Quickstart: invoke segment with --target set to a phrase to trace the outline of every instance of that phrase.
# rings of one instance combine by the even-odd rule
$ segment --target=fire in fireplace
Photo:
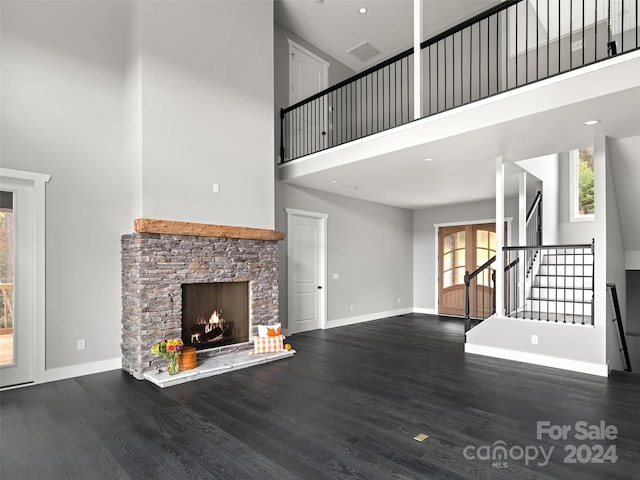
[[[206,349],[241,343],[249,341],[249,282],[213,282],[215,283],[182,284],[182,338],[185,345],[193,346],[197,349]]]

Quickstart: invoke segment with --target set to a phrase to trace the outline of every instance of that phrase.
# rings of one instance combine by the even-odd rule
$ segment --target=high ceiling
[[[413,0],[275,0],[275,18],[276,22],[335,58],[345,65],[357,72],[374,65],[412,46],[413,42]],[[496,0],[423,0],[423,32],[426,39],[501,2]],[[366,41],[382,53],[377,55],[364,62],[347,52]],[[358,9],[362,7],[367,9],[367,14],[359,14]]]
[[[595,136],[605,135],[614,140],[640,137],[640,52],[636,52],[486,100],[468,108],[457,109],[356,142],[347,149],[339,147],[315,154],[280,168],[280,178],[287,183],[394,206],[412,209],[495,198],[495,157],[503,157],[506,161],[507,195],[517,192],[517,160],[563,152],[590,144]],[[362,70],[412,46],[413,0],[275,0],[275,21],[356,71]],[[500,2],[491,1],[423,0],[425,38],[438,33]],[[366,40],[383,53],[362,63],[346,52]],[[615,189],[620,192],[637,192],[638,177],[618,175]],[[601,121],[596,127],[584,127],[583,121],[597,119]],[[357,13],[360,6],[368,7],[367,15]],[[634,206],[640,199],[640,194],[635,194]]]

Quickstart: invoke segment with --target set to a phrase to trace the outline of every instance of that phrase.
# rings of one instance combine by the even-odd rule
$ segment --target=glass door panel
[[[3,190],[0,194],[0,366],[13,364],[15,360],[14,355],[14,339],[13,335],[14,327],[14,298],[13,294],[14,284],[14,234],[13,193]]]

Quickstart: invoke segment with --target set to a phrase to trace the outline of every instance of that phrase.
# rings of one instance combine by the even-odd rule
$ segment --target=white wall
[[[627,320],[626,299],[626,288],[625,251],[622,235],[622,229],[614,184],[614,180],[612,165],[613,160],[609,151],[608,140],[605,144],[606,162],[606,233],[607,237],[606,260],[606,282],[615,284],[619,301],[623,326]],[[612,320],[616,318],[610,294],[607,291],[607,350],[606,355],[611,369],[624,370],[624,365],[620,351],[621,346],[619,338],[618,327]]]
[[[2,2],[2,126],[2,167],[52,174],[46,189],[46,370],[120,357],[120,235],[131,229],[133,194],[126,180],[129,170],[123,156],[123,82],[126,18],[125,4],[118,2]],[[86,339],[86,350],[77,351],[76,339]]]
[[[279,230],[286,230],[286,218],[285,207],[327,214],[328,248],[327,257],[327,326],[332,327],[369,318],[382,317],[395,313],[405,313],[411,310],[414,304],[412,286],[413,251],[413,218],[412,211],[290,185],[278,182],[277,189],[276,225]],[[280,316],[283,326],[287,325],[287,262],[285,241],[281,244],[279,265],[280,283]],[[334,273],[339,274],[339,279],[332,279]]]
[[[436,294],[437,270],[437,247],[434,224],[439,224],[457,222],[476,223],[481,220],[491,220],[495,219],[496,208],[494,199],[483,202],[478,202],[418,210],[414,211],[413,274],[414,305],[417,310],[429,313],[437,313],[437,298]],[[517,233],[518,211],[518,202],[515,198],[505,200],[505,218],[512,217],[512,239]]]
[[[328,214],[328,243],[327,326],[332,327],[398,312],[408,311],[413,307],[412,288],[412,254],[413,228],[411,211],[289,185],[276,180],[276,229],[286,230],[286,207]],[[329,85],[335,84],[354,74],[352,70],[279,25],[275,25],[275,98],[276,138],[279,143],[279,109],[289,105],[288,88],[288,38],[329,62]],[[287,249],[286,240],[281,242],[279,251],[280,321],[287,326]],[[334,273],[339,273],[339,280],[331,278]],[[276,160],[279,155],[276,143]]]
[[[274,143],[272,108],[274,103],[273,67],[273,3],[257,1],[143,2],[141,13],[143,205],[144,217],[268,228],[274,227],[273,157]],[[211,187],[214,182],[220,184],[220,194],[214,194]]]
[[[516,164],[539,179],[542,183],[543,231],[543,245],[554,245],[559,243],[559,202],[561,191],[560,185],[569,185],[563,183],[559,175],[560,155],[553,154],[535,158],[517,161]]]
[[[640,136],[621,139],[608,139],[609,152],[611,160],[612,172],[615,179],[615,192],[621,218],[626,219],[638,218],[637,210],[640,203],[640,190],[638,186],[640,182],[640,163],[637,158],[640,150]],[[640,221],[626,221],[621,224],[626,255],[626,268],[630,270],[640,270]]]
[[[52,174],[46,189],[46,360],[47,378],[71,376],[120,365],[121,305],[120,236],[133,231],[133,219],[140,216],[267,228],[274,227],[273,155],[273,13],[270,1],[208,1],[192,2],[123,2],[95,1],[1,2],[2,91],[1,162],[3,167]],[[76,339],[86,339],[86,350],[76,350]],[[212,194],[213,181],[221,184],[221,194]]]

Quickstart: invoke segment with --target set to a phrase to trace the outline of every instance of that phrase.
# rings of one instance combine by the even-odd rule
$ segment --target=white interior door
[[[327,215],[291,209],[287,209],[288,221],[288,331],[292,334],[326,327],[326,231]]]
[[[0,388],[34,382],[34,355],[35,321],[34,288],[34,207],[33,188],[30,183],[20,180],[0,178],[1,197],[0,210],[0,283],[1,290],[0,309]]]
[[[289,41],[290,106],[314,95],[326,89],[328,85],[328,75],[329,63],[290,40]],[[292,114],[290,122],[290,127],[296,140],[292,146],[296,151],[296,157],[326,148],[327,144],[328,114],[328,104],[326,98],[321,98],[311,102]]]

